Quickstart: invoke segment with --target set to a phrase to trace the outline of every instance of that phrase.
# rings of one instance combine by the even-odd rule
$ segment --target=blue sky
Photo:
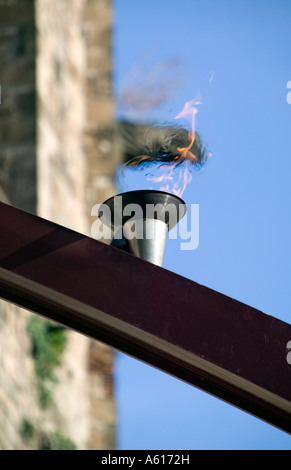
[[[287,82],[291,80],[291,2],[287,0],[270,1],[230,0],[166,0],[114,0],[115,19],[114,36],[114,80],[116,97],[126,87],[135,87],[138,77],[137,70],[146,75],[160,63],[170,64],[162,76],[157,74],[157,82],[170,84],[169,96],[164,99],[161,106],[150,109],[150,113],[135,113],[135,119],[141,120],[149,116],[158,123],[171,120],[183,107],[185,102],[199,96],[202,101],[197,118],[197,128],[212,154],[203,170],[196,175],[182,196],[187,204],[196,203],[200,208],[200,240],[198,248],[192,251],[180,251],[180,240],[169,240],[164,263],[165,268],[239,300],[289,323],[291,319],[290,281],[291,277],[290,249],[291,229],[290,213],[291,199],[291,106],[287,101]],[[281,431],[213,397],[134,359],[118,353],[116,361],[116,391],[118,407],[118,448],[125,449],[291,449],[291,437]],[[118,106],[117,117],[130,117],[129,112]]]

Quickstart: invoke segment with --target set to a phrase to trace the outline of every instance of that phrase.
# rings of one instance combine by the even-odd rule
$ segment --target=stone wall
[[[40,214],[63,225],[90,234],[92,206],[114,194],[115,190],[113,182],[114,174],[119,158],[115,143],[114,102],[112,88],[112,64],[111,41],[112,15],[111,0],[64,0],[60,2],[53,2],[49,0],[37,0],[38,41],[37,79],[38,83],[38,208]]]
[[[1,93],[0,116],[0,200],[34,213],[36,212],[36,107],[35,103],[36,89],[36,78],[35,55],[36,51],[35,30],[35,14],[34,1],[0,1],[0,79]],[[31,345],[27,331],[28,312],[0,300],[0,449],[13,449],[28,448],[22,433],[23,423],[38,421],[38,405],[33,360],[31,354]]]
[[[2,199],[6,199],[12,204],[32,212],[36,211],[36,80],[35,56],[36,52],[35,29],[35,13],[34,2],[29,0],[15,1],[0,0],[0,77],[1,93],[0,116],[0,184],[2,191]]]
[[[0,45],[2,101],[0,107],[0,199],[60,224],[89,235],[92,222],[91,208],[114,193],[114,173],[120,157],[115,144],[114,102],[112,92],[112,61],[111,46],[112,6],[109,0],[0,0]],[[61,365],[55,368],[56,382],[51,384],[52,402],[46,410],[40,406],[32,339],[28,332],[28,323],[36,316],[2,301],[0,307],[0,351],[1,355],[0,400],[1,425],[0,430],[0,449],[52,448],[56,445],[56,434],[64,447],[73,445],[80,449],[114,449],[116,421],[114,389],[114,352],[107,346],[65,329],[67,341],[65,349],[61,356]]]

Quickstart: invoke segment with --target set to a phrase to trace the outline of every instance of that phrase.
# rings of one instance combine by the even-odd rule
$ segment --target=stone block
[[[34,17],[34,12],[35,4],[34,0],[21,0],[7,1],[0,3],[0,26],[9,24],[10,25],[20,25],[26,23],[31,22]]]

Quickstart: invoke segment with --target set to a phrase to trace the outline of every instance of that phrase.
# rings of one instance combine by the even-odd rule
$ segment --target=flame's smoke
[[[205,162],[207,157],[207,153],[202,143],[201,137],[195,130],[195,118],[198,111],[197,105],[202,103],[193,100],[186,103],[182,111],[176,116],[175,120],[182,119],[186,119],[190,124],[190,129],[188,132],[184,127],[164,126],[151,127],[143,136],[143,143],[139,142],[140,138],[136,137],[137,141],[134,145],[139,149],[138,156],[131,157],[124,165],[122,169],[122,177],[125,178],[125,172],[133,170],[138,170],[144,174],[148,189],[157,189],[167,191],[177,195],[181,197],[187,185],[192,179],[193,171],[199,169]]]

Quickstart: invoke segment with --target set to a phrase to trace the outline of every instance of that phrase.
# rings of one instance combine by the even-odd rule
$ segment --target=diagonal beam
[[[248,412],[291,434],[291,366],[287,360],[287,344],[291,339],[291,325],[226,296],[120,250],[0,202],[0,297],[60,323],[90,337],[101,341],[121,351],[160,369]]]

